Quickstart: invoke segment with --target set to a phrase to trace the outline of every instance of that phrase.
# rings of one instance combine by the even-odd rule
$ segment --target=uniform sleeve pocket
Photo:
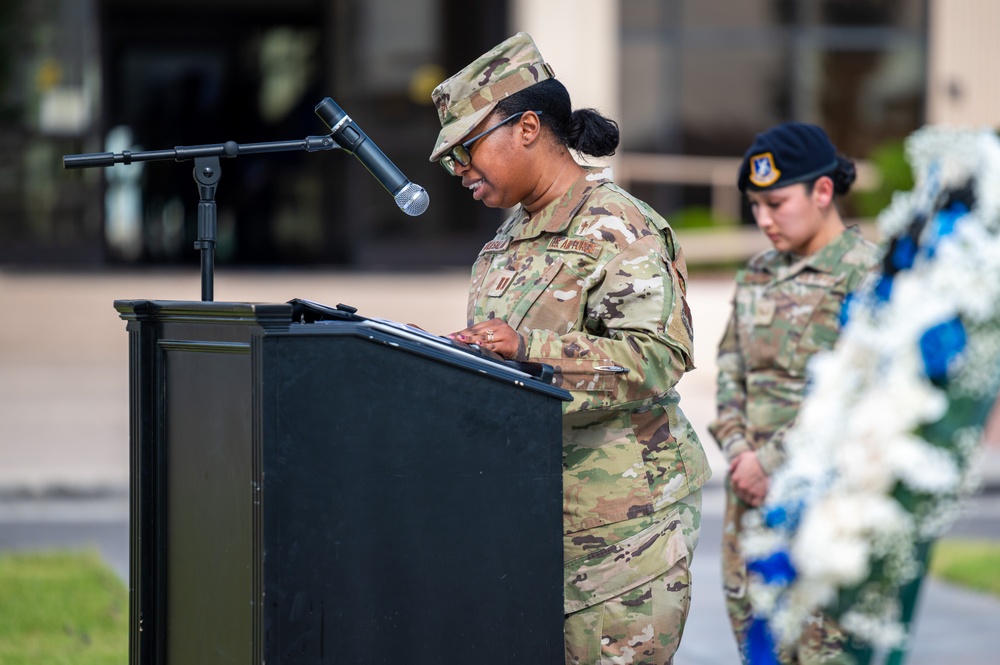
[[[613,395],[619,382],[626,376],[629,370],[608,360],[602,359],[585,359],[569,357],[571,358],[547,358],[542,361],[551,365],[555,368],[554,384],[571,392],[579,392],[606,395]]]

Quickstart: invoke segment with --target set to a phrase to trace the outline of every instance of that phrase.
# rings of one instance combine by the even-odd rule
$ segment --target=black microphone
[[[342,149],[356,156],[369,171],[393,196],[399,208],[408,215],[416,216],[425,212],[429,204],[429,195],[422,187],[411,182],[401,173],[385,155],[360,129],[354,121],[331,98],[327,97],[315,107],[315,112],[331,130],[331,136]]]

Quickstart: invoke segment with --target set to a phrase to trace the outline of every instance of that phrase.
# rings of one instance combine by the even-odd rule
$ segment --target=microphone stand
[[[217,238],[217,215],[215,199],[216,188],[221,177],[220,157],[234,158],[239,155],[298,150],[313,152],[337,148],[342,149],[330,135],[324,136],[309,136],[301,140],[240,144],[230,141],[219,144],[208,144],[196,146],[180,146],[169,150],[111,152],[68,155],[63,156],[64,169],[114,166],[119,163],[127,165],[135,162],[168,160],[181,161],[194,160],[193,176],[199,191],[198,218],[198,237],[193,247],[201,252],[201,292],[203,301],[213,301],[214,255]]]

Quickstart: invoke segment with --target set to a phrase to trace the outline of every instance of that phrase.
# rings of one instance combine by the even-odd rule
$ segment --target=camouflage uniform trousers
[[[687,555],[658,576],[605,601],[566,615],[564,627],[567,665],[670,665],[680,643],[691,602],[690,563],[700,535],[702,492],[700,488],[674,504],[663,513],[677,511],[680,529],[687,547]],[[658,517],[655,512],[651,517],[654,522]],[[567,552],[567,558],[572,558],[572,552]]]
[[[731,624],[742,659],[746,663],[746,635],[753,617],[752,607],[747,594],[747,569],[740,550],[739,541],[743,516],[751,508],[730,490],[727,477],[726,505],[722,541],[722,558],[723,578],[726,606]],[[833,620],[820,614],[811,617],[796,643],[781,648],[778,656],[781,663],[789,665],[810,665],[821,663],[828,665],[854,662],[844,651],[845,635]]]

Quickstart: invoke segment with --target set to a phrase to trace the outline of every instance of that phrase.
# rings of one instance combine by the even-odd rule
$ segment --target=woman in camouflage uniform
[[[675,384],[692,366],[691,318],[685,300],[686,268],[679,244],[669,225],[652,209],[613,184],[608,169],[581,167],[569,149],[593,156],[612,155],[618,143],[618,126],[590,109],[572,111],[569,94],[542,59],[530,37],[521,32],[485,54],[433,91],[443,129],[430,159],[439,162],[488,207],[516,208],[481,251],[473,270],[466,328],[451,337],[479,345],[508,358],[546,363],[556,368],[556,384],[570,391],[573,401],[565,404],[563,434],[565,642],[567,663],[670,663],[680,641],[690,602],[689,564],[698,539],[702,486],[711,473],[699,441],[679,407]]]
[[[838,336],[845,299],[878,264],[877,247],[861,237],[856,227],[846,228],[835,205],[835,195],[847,193],[856,176],[853,163],[837,153],[823,129],[806,123],[784,123],[758,135],[744,157],[737,185],[748,197],[755,221],[774,247],[752,258],[737,275],[732,315],[718,351],[717,419],[709,427],[729,463],[723,542],[724,589],[732,627],[745,659],[746,635],[753,615],[747,593],[747,570],[738,545],[744,513],[764,502],[771,474],[783,463],[783,434],[793,424],[807,387],[806,365],[814,353],[832,348]],[[829,662],[840,654],[843,635],[829,620],[814,618],[794,652],[780,654],[783,662]]]

